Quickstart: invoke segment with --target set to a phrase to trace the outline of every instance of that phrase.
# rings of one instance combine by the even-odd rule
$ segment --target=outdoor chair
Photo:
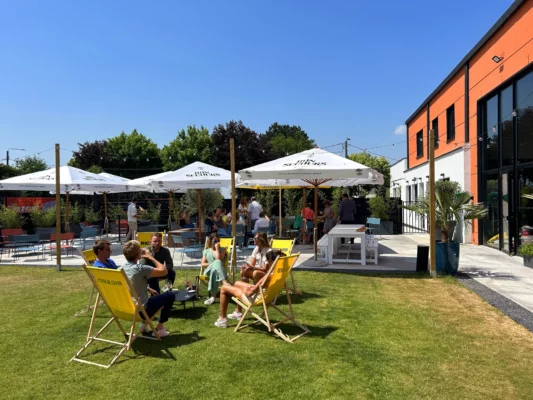
[[[31,235],[12,235],[11,239],[13,243],[13,258],[16,259],[21,256],[24,255],[40,254],[44,258],[44,247],[39,234],[35,234]]]
[[[284,234],[284,236],[288,237],[292,239],[293,238],[297,235],[299,234],[299,230],[293,228],[294,223],[294,219],[284,219],[282,225],[282,230]]]
[[[68,256],[68,250],[72,251],[71,252],[71,256],[74,256],[73,252],[75,248],[73,245],[74,239],[74,233],[60,233],[60,248],[61,252],[64,248],[67,256]],[[49,248],[51,260],[53,257],[53,252],[56,248],[56,244],[57,234],[50,234],[50,239]]]
[[[150,245],[152,236],[154,232],[155,231],[150,231],[152,232],[138,232],[137,235],[137,240],[139,241],[141,248],[144,248]],[[163,241],[162,245],[164,245],[165,236],[165,232],[159,232],[162,236],[163,237]]]
[[[201,251],[200,245],[196,242],[196,232],[181,232],[181,235],[172,235],[172,239],[174,244],[173,257],[174,257],[176,251],[182,254],[180,268],[183,264],[184,255],[195,254]],[[177,247],[179,245],[182,247]]]
[[[4,248],[8,250],[8,252],[12,250],[14,248],[14,244],[11,238],[15,235],[23,235],[23,232],[24,233],[22,228],[13,228],[9,229],[3,229],[0,231],[1,235],[3,238],[3,244]]]
[[[381,239],[381,235],[380,224],[381,223],[380,218],[370,217],[368,217],[366,223],[366,228],[368,233],[372,235],[376,235],[376,231],[379,232]]]
[[[298,253],[293,255],[285,257],[277,257],[268,272],[269,286],[265,287],[265,279],[259,286],[259,293],[252,304],[246,303],[240,298],[233,297],[233,300],[242,307],[243,311],[242,316],[234,331],[237,331],[253,324],[261,323],[267,327],[269,331],[287,342],[292,343],[300,337],[310,332],[309,329],[296,320],[286,282],[289,273],[294,265],[300,254]],[[277,326],[288,321],[300,328],[304,332],[292,338],[282,332]],[[288,314],[280,309],[275,303],[278,296],[283,288],[285,288],[289,310]],[[272,308],[278,311],[284,318],[280,321],[274,323],[271,319],[269,312]],[[254,317],[255,321],[249,324],[243,325],[243,323],[248,314]],[[251,311],[254,309],[263,309],[261,314]]]
[[[92,228],[86,227],[80,232],[80,236],[79,240],[80,240],[82,246],[82,250],[86,250],[86,241],[93,242],[95,241],[97,236],[99,235],[98,228],[90,227]]]
[[[84,264],[88,266],[92,266],[94,262],[95,262],[97,258],[96,255],[92,249],[81,251],[78,249],[80,255],[84,261]],[[92,303],[95,288],[92,285],[87,307],[75,314],[75,316],[79,316],[84,314],[88,312],[95,307]]]
[[[153,316],[148,315],[139,297],[123,269],[115,270],[111,269],[88,267],[84,265],[84,269],[98,292],[90,324],[86,342],[70,361],[75,361],[105,368],[111,367],[124,352],[131,349],[133,343],[138,337],[153,340],[161,340],[158,332],[154,327],[152,320],[161,310],[156,311]],[[121,348],[107,365],[94,362],[79,358],[82,354],[92,343],[97,341],[117,345]],[[101,298],[104,301],[112,316],[97,333],[93,335],[93,330]],[[126,339],[123,343],[99,337],[115,321]],[[148,325],[156,338],[140,335]],[[131,322],[131,326],[127,331],[119,320]],[[136,325],[141,320],[141,325],[136,331]]]
[[[282,251],[286,256],[292,255],[292,251],[295,244],[296,239],[273,239],[270,244],[271,249],[276,249]],[[297,291],[294,278],[291,270],[289,274],[292,286],[288,289],[294,294],[302,294],[298,289]]]

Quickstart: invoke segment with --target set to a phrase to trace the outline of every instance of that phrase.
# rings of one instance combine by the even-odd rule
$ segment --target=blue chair
[[[180,268],[183,264],[184,253],[188,255],[192,253],[193,254],[197,253],[202,250],[196,242],[196,232],[181,232],[181,235],[172,235],[172,239],[175,245],[173,253],[173,258],[176,251],[182,254]],[[177,245],[181,245],[181,247],[176,247]]]
[[[80,238],[79,239],[81,242],[82,246],[82,250],[86,250],[86,240],[90,240],[90,242],[93,242],[99,234],[98,229],[99,228],[84,228],[80,234]]]
[[[372,217],[368,217],[366,223],[366,228],[368,233],[372,235],[376,235],[376,229],[379,233],[381,238],[380,222],[380,218]]]
[[[40,234],[34,234],[32,235],[16,235],[12,236],[12,242],[14,243],[13,258],[15,259],[25,253],[24,255],[39,254],[44,258],[44,247],[41,243]]]

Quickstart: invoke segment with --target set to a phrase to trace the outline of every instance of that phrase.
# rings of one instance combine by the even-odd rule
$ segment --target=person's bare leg
[[[224,320],[227,316],[227,310],[229,303],[231,297],[234,296],[240,299],[243,293],[243,290],[237,286],[222,286],[220,293],[220,318]]]
[[[253,279],[254,283],[256,283],[267,274],[265,272],[256,270],[255,272],[254,270]]]

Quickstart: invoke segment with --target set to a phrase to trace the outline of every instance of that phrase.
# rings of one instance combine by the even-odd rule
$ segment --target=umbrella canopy
[[[127,182],[122,182],[99,175],[95,174],[70,166],[62,166],[60,169],[61,192],[85,191],[90,192],[107,192],[114,191],[118,192],[131,190]],[[10,178],[0,181],[0,190],[22,190],[45,191],[54,191],[56,182],[55,177],[55,168]]]
[[[379,174],[370,168],[322,149],[316,148],[238,171],[242,180],[267,179],[287,179],[291,180],[296,179],[302,180],[315,186],[323,183],[328,182],[328,186],[344,186],[356,184],[373,183],[379,182]],[[337,181],[334,185],[332,181]],[[294,182],[296,186],[301,186]]]

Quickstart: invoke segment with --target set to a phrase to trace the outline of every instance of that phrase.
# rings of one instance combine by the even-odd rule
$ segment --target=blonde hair
[[[265,249],[266,248],[270,248],[268,237],[266,232],[259,232],[256,234],[258,238],[257,240],[257,244],[261,250]]]
[[[127,261],[132,262],[136,260],[139,256],[140,248],[141,250],[140,244],[139,242],[135,240],[131,240],[131,241],[126,242],[123,247],[123,254],[125,257]]]

